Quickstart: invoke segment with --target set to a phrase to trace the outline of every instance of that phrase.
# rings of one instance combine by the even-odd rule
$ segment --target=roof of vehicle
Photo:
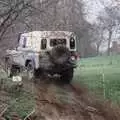
[[[22,36],[33,36],[46,37],[56,36],[58,37],[65,36],[63,37],[67,36],[71,36],[73,33],[74,32],[65,31],[31,31],[33,32],[23,33]]]

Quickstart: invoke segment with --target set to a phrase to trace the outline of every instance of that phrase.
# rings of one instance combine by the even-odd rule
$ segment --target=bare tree
[[[99,50],[101,45],[105,42],[105,38],[104,34],[105,32],[105,28],[99,24],[99,26],[95,24],[91,26],[93,27],[90,29],[91,39],[91,43],[95,45],[96,47],[96,52],[98,56],[99,54],[100,51]]]
[[[65,30],[72,31],[76,33],[78,37],[77,46],[78,44],[78,50],[81,54],[81,56],[87,56],[85,55],[89,54],[89,50],[90,44],[88,30],[90,26],[90,24],[85,21],[82,9],[83,5],[81,2],[82,1],[74,0],[66,0],[62,1],[58,0],[41,0],[43,1],[37,0],[34,1],[30,0],[13,0],[14,1],[10,2],[12,0],[7,0],[5,4],[3,1],[2,6],[4,6],[5,7],[0,7],[4,11],[0,13],[0,21],[1,19],[0,26],[0,38],[2,39],[4,38],[5,43],[8,42],[15,40],[15,37],[13,37],[16,33],[16,35],[20,32],[38,30]],[[9,5],[8,2],[8,1],[9,1]],[[11,37],[11,41],[10,39]]]
[[[105,28],[103,29],[107,30],[108,36],[107,40],[108,42],[107,48],[108,46],[107,50],[107,54],[110,55],[110,47],[112,39],[112,37],[115,31],[117,26],[118,26],[120,22],[119,21],[119,17],[117,16],[119,16],[115,8],[115,6],[105,6],[103,3],[104,8],[105,9],[101,12],[99,18],[98,16],[99,24],[100,24]]]
[[[29,5],[31,1],[25,2],[23,1],[25,0],[20,0],[16,1],[16,0],[11,1],[7,0],[6,3],[5,9],[3,6],[3,11],[5,12],[1,12],[0,17],[1,21],[0,26],[0,38],[1,40],[3,36],[7,30],[14,22],[15,20],[16,22],[16,20],[23,12],[24,11],[29,8]],[[5,4],[4,2],[3,4]]]

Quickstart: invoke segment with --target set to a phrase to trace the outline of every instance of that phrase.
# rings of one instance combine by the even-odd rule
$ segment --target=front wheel
[[[7,76],[11,78],[12,77],[18,75],[20,72],[20,68],[12,64],[11,65],[7,64],[9,65],[6,65],[6,70]]]
[[[60,79],[62,80],[60,80],[62,84],[68,84],[72,81],[73,77],[74,70],[72,69],[74,68],[71,68],[63,72],[62,73]]]

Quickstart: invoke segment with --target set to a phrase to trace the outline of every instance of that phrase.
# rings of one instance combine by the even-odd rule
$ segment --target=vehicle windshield
[[[60,44],[65,45],[66,45],[66,39],[50,39],[50,46],[52,46],[52,47]]]

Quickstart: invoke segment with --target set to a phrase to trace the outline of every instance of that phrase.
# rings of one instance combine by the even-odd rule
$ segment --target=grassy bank
[[[105,98],[112,100],[117,103],[120,104],[120,56],[111,56],[107,57],[107,56],[105,57],[99,57],[89,58],[81,59],[79,63],[78,62],[78,67],[75,72],[75,77],[74,79],[78,81],[82,84],[84,84],[88,86],[90,90],[94,92],[97,95],[101,95]]]
[[[5,112],[4,113],[4,117],[8,120],[13,120],[12,117],[14,115],[16,115],[23,119],[32,111],[35,106],[35,102],[34,97],[32,90],[32,87],[31,82],[29,85],[26,81],[21,87],[18,83],[12,81],[12,79],[11,78],[7,78],[7,77],[4,71],[0,70],[0,105],[7,105],[7,108]]]

